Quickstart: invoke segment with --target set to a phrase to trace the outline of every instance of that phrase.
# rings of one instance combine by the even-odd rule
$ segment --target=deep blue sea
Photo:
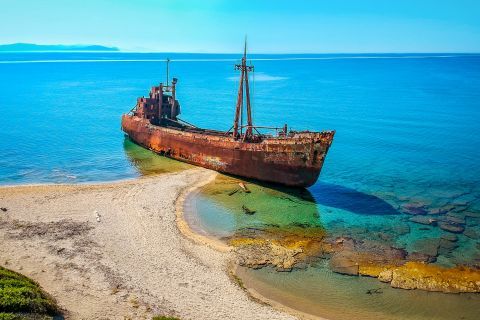
[[[465,234],[460,232],[457,248],[438,254],[437,263],[447,266],[480,263],[480,55],[440,54],[391,54],[331,55],[250,55],[256,71],[252,79],[254,124],[280,126],[287,122],[290,128],[316,130],[335,129],[336,136],[328,155],[319,181],[309,189],[317,208],[319,220],[333,232],[355,228],[377,233],[394,224],[408,224],[410,232],[391,240],[410,251],[424,250],[422,239],[437,240],[447,231],[409,221],[412,212],[446,210],[464,219]],[[232,125],[238,77],[233,65],[238,61],[239,55],[110,53],[0,53],[0,184],[71,183],[118,180],[161,171],[176,165],[133,144],[120,131],[120,116],[134,107],[137,96],[148,95],[149,87],[165,81],[165,58],[171,58],[171,75],[179,78],[177,95],[181,105],[181,118],[199,126],[226,130]],[[427,305],[443,305],[451,311],[469,310],[466,319],[471,318],[478,299],[422,294],[414,295],[396,290],[385,294],[383,300],[366,302],[363,295],[357,307],[365,307],[365,318],[374,318],[380,303],[392,312],[377,318],[391,319],[408,315],[395,310],[390,301],[403,301],[404,306],[421,301],[416,311]],[[310,296],[335,288],[353,288],[358,280],[346,280],[345,276],[330,275],[327,288],[314,281],[310,292],[301,286],[311,278],[322,279],[322,272],[280,276],[260,270],[254,277],[261,278],[265,286],[281,282],[287,291],[295,287]],[[229,210],[228,206],[211,203],[212,199],[201,199],[196,205],[205,227],[213,234],[220,228],[232,228],[227,223],[214,226]],[[322,301],[331,305],[333,313],[343,308],[331,301]],[[358,287],[360,292],[371,284],[362,282]],[[427,312],[424,319],[436,318]],[[347,297],[339,294],[338,302]]]

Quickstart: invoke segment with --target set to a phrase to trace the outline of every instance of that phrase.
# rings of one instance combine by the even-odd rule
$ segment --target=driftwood
[[[243,190],[245,193],[249,193],[251,192],[243,182],[240,182],[239,185]]]
[[[228,193],[229,196],[231,196],[239,191],[239,189],[236,189]]]

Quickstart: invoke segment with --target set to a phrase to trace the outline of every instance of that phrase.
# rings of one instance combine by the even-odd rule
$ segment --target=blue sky
[[[244,35],[248,34],[250,51],[266,53],[411,52],[480,52],[480,0],[395,0],[275,0],[131,0],[75,0],[0,0],[0,43],[28,42],[44,44],[99,44],[115,46],[132,51],[207,52],[237,52],[241,49]]]

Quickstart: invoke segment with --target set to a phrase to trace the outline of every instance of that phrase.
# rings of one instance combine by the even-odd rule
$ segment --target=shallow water
[[[480,303],[480,294],[462,294],[456,295],[410,290],[395,289],[370,277],[349,277],[336,274],[329,270],[324,263],[320,263],[318,266],[290,273],[276,271],[266,268],[259,270],[241,269],[238,273],[246,286],[255,288],[257,292],[286,306],[310,314],[331,319],[347,320],[352,319],[366,320],[373,319],[393,320],[398,319],[458,319],[473,320],[478,319],[478,307]]]
[[[458,240],[454,249],[438,247],[439,237],[451,234],[435,226],[426,226],[407,220],[412,216],[399,210],[394,201],[334,185],[319,183],[324,191],[318,201],[313,192],[247,182],[250,193],[244,193],[238,185],[239,179],[221,175],[217,179],[189,196],[185,203],[185,217],[191,228],[196,232],[211,238],[227,241],[231,236],[242,236],[244,230],[266,230],[272,233],[303,228],[304,232],[311,232],[312,228],[320,228],[327,238],[346,236],[359,240],[385,243],[395,247],[405,248],[408,253],[421,252],[430,254],[433,249],[438,251],[437,264],[445,266],[468,264],[478,265],[480,250],[478,240],[470,238],[463,234],[457,234]],[[395,289],[373,278],[348,276],[333,273],[327,266],[327,259],[306,268],[289,272],[278,272],[270,268],[257,270],[240,268],[239,275],[247,286],[256,290],[266,297],[303,312],[333,319],[477,319],[480,294],[447,294],[414,290]],[[478,218],[467,217],[467,226],[478,232]],[[243,206],[255,211],[253,215],[243,213]],[[366,293],[371,289],[380,291],[370,294]],[[348,199],[338,200],[346,196],[341,194],[348,194]],[[441,215],[435,215],[439,220]]]

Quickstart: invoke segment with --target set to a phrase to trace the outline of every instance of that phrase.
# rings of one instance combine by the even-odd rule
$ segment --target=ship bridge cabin
[[[158,87],[157,85],[152,87],[148,98],[142,97],[138,98],[136,106],[132,111],[135,116],[142,118],[149,119],[151,124],[155,125],[159,125],[168,119],[170,120],[177,121],[177,117],[180,113],[180,104],[175,98],[175,90],[177,79],[173,78],[171,85],[164,86],[161,82]]]

